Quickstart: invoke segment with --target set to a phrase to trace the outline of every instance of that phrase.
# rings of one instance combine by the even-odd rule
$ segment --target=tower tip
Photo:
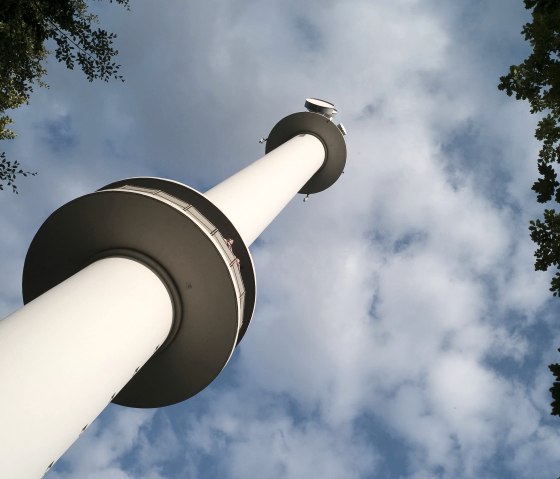
[[[310,112],[318,113],[330,119],[335,115],[336,115],[337,111],[333,103],[323,100],[315,98],[307,98],[304,105],[306,109]]]

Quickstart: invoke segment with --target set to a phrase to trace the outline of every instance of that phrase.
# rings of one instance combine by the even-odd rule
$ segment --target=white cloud
[[[128,479],[134,476],[125,471],[120,462],[121,458],[135,447],[140,437],[140,429],[151,421],[155,411],[146,410],[120,409],[115,411],[114,407],[106,412],[107,421],[103,421],[102,427],[98,420],[84,433],[82,438],[73,445],[64,457],[63,462],[65,467],[60,473],[52,472],[53,479],[62,479],[79,476],[84,478],[113,477],[117,479]]]
[[[558,474],[558,435],[547,419],[549,377],[539,345],[531,344],[525,333],[549,309],[546,276],[533,273],[532,245],[527,238],[526,221],[538,211],[528,190],[534,175],[533,118],[496,90],[497,76],[518,58],[514,52],[523,15],[505,0],[483,6],[465,1],[442,7],[441,2],[334,0],[326,2],[223,2],[204,4],[134,2],[131,13],[112,14],[105,20],[117,33],[126,84],[92,85],[61,69],[52,68],[51,90],[35,94],[30,107],[15,114],[21,137],[9,150],[24,157],[41,175],[22,183],[20,198],[0,197],[5,212],[0,241],[5,254],[2,305],[6,310],[17,303],[17,279],[27,244],[44,217],[63,202],[121,177],[149,174],[170,176],[202,188],[213,184],[263,153],[257,142],[283,116],[301,108],[305,96],[314,95],[336,101],[348,131],[348,168],[336,185],[306,202],[294,201],[269,228],[254,249],[259,289],[257,313],[236,357],[224,372],[225,380],[196,399],[160,414],[112,408],[73,447],[51,474],[54,479],[70,477],[157,479],[177,476],[179,470],[187,477],[307,477],[381,477],[386,466],[399,478],[531,477],[536,469]],[[77,140],[66,151],[52,152],[39,133],[44,122],[67,117]],[[365,414],[397,442],[400,461],[384,457],[382,440],[357,428]],[[523,384],[519,377],[491,365],[495,359],[540,372],[536,383]],[[124,459],[135,457],[134,467]]]

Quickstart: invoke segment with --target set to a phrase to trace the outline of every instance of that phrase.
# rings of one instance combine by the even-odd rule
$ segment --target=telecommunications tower
[[[298,192],[309,195],[330,187],[343,172],[346,159],[345,128],[332,122],[336,111],[332,103],[311,98],[304,103],[308,111],[289,115],[275,125],[266,141],[266,155],[203,194],[188,186],[170,180],[146,177],[121,180],[63,205],[45,221],[33,239],[25,260],[23,275],[23,307],[0,322],[0,476],[12,479],[39,479],[111,401],[120,405],[144,408],[161,407],[183,401],[205,388],[223,369],[247,329],[254,310],[256,289],[254,269],[248,247]]]

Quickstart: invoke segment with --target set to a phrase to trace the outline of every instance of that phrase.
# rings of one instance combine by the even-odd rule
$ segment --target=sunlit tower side
[[[246,330],[254,312],[256,288],[253,264],[248,247],[298,192],[309,196],[330,187],[341,175],[346,161],[345,129],[332,121],[337,109],[329,102],[309,98],[305,104],[308,111],[292,114],[275,125],[266,141],[266,155],[203,194],[178,182],[157,178],[131,178],[119,181],[63,205],[45,221],[33,239],[26,257],[23,275],[24,306],[0,322],[0,472],[11,479],[35,479],[43,475],[111,401],[126,406],[148,408],[166,406],[182,401],[204,389],[223,369]]]

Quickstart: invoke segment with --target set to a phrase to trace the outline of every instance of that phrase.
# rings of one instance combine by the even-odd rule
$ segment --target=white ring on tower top
[[[337,111],[333,103],[323,100],[315,98],[307,98],[305,102],[305,107],[308,111],[318,113],[330,119],[333,116],[337,113]]]

